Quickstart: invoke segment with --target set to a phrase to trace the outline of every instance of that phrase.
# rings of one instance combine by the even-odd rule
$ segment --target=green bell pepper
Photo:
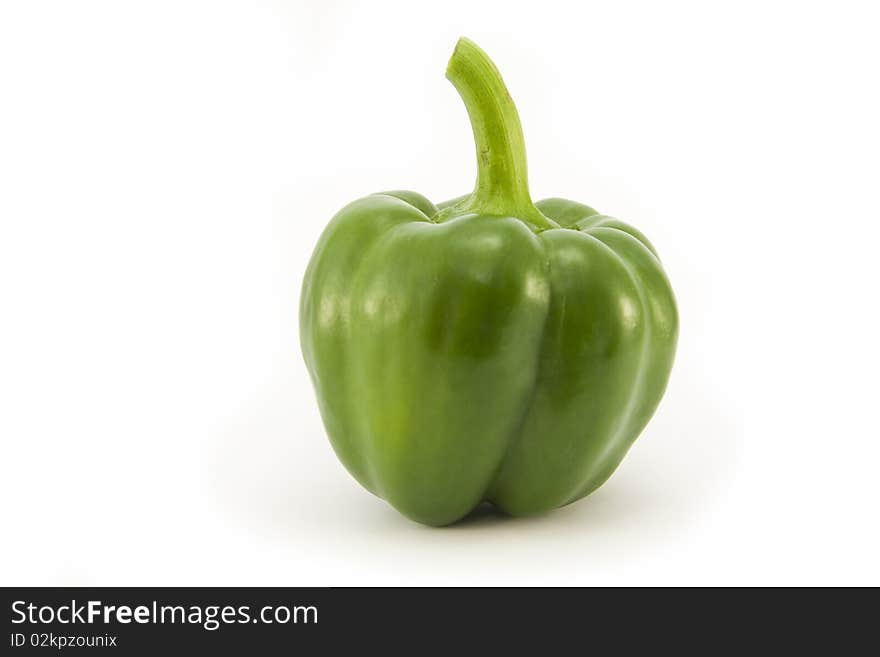
[[[324,424],[336,454],[357,481],[413,520],[437,526],[456,522],[485,500],[512,516],[538,513],[576,501],[598,488],[614,471],[655,410],[668,382],[677,340],[678,318],[672,290],[652,245],[637,229],[577,202],[555,198],[532,203],[528,189],[524,142],[518,114],[500,75],[488,56],[472,41],[459,40],[446,72],[467,106],[476,144],[479,176],[472,194],[436,206],[415,191],[393,191],[367,196],[348,205],[333,218],[321,237],[304,276],[300,313],[301,348],[316,391]]]

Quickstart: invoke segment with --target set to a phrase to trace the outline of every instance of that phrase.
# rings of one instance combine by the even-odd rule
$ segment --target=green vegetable
[[[653,247],[639,231],[586,205],[557,198],[532,203],[528,189],[524,143],[518,114],[497,69],[478,45],[461,38],[449,62],[447,76],[465,101],[477,144],[478,174],[473,194],[437,206],[413,191],[392,191],[365,197],[344,207],[324,230],[304,277],[300,314],[302,348],[332,445],[343,464],[362,485],[416,521],[432,525],[452,524],[485,500],[511,515],[537,514],[578,500],[598,488],[614,471],[655,410],[667,384],[677,340],[678,320],[673,293]]]

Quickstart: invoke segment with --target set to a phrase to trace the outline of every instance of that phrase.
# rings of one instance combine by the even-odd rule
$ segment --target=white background
[[[880,150],[877,17],[870,2],[445,2],[4,2],[0,12],[0,500],[2,511],[0,584],[13,585],[704,584],[880,584],[878,509],[878,265]],[[571,197],[637,225],[657,246],[678,296],[681,318],[680,352],[660,411],[610,481],[589,499],[539,518],[512,520],[484,515],[440,531],[413,524],[359,487],[339,465],[326,440],[298,344],[298,291],[310,252],[328,219],[349,200],[386,188],[413,188],[438,201],[469,191],[476,172],[465,108],[443,73],[455,41],[463,33],[480,43],[498,63],[520,110],[527,142],[533,195]]]

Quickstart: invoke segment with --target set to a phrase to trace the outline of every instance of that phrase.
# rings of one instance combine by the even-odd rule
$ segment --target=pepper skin
[[[477,147],[478,177],[474,193],[436,206],[415,191],[393,191],[361,198],[342,209],[324,230],[305,274],[299,314],[302,349],[332,445],[343,464],[360,483],[414,521],[439,526],[457,521],[485,500],[512,516],[540,513],[576,501],[598,488],[613,472],[652,415],[663,395],[672,365],[678,333],[677,310],[672,290],[652,244],[635,228],[574,201],[550,198],[533,204],[528,191],[524,143],[518,114],[496,67],[472,41],[460,39],[446,73],[466,103]]]

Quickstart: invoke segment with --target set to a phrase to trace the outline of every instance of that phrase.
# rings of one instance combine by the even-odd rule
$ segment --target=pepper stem
[[[455,212],[477,212],[485,214],[513,216],[528,222],[539,229],[559,227],[556,223],[542,214],[532,202],[528,187],[525,145],[518,112],[497,68],[483,50],[472,41],[463,37],[457,43],[448,65],[446,75],[462,97],[468,112],[473,131],[477,154],[477,180],[473,193],[455,206]]]

